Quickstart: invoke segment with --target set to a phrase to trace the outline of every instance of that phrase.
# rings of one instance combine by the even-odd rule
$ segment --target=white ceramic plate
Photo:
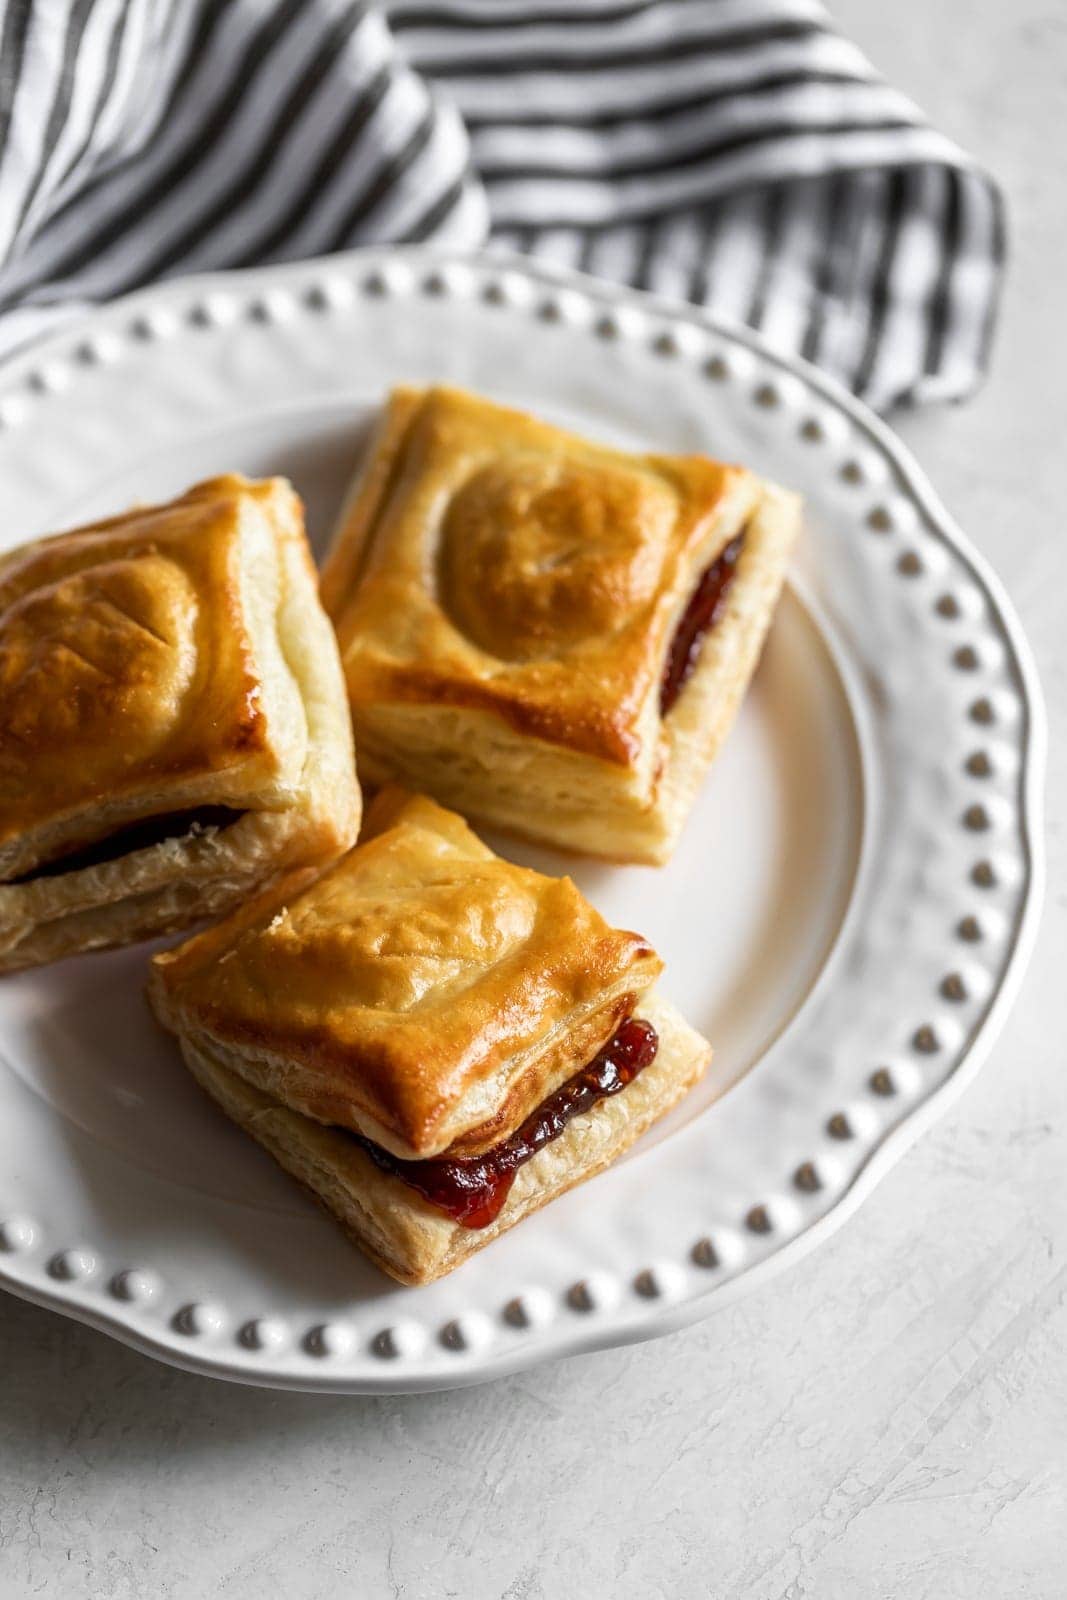
[[[0,463],[5,544],[176,491],[217,470],[289,474],[307,501],[311,534],[321,545],[368,419],[395,381],[449,379],[623,445],[705,451],[746,462],[807,496],[807,533],[753,689],[669,869],[578,867],[542,852],[502,849],[550,870],[570,870],[609,918],[648,934],[668,960],[664,989],[717,1047],[711,1078],[613,1170],[542,1211],[442,1283],[416,1290],[395,1288],[366,1263],[290,1181],[199,1094],[142,1003],[145,948],[91,957],[0,982],[0,1279],[11,1289],[180,1365],[251,1383],[344,1391],[401,1390],[469,1383],[555,1355],[652,1336],[703,1315],[837,1226],[973,1071],[1004,1016],[1028,951],[1040,889],[1038,798],[1044,732],[1032,661],[1000,586],[947,518],[913,464],[883,425],[832,384],[699,313],[510,259],[378,252],[167,285],[115,305],[0,372]]]

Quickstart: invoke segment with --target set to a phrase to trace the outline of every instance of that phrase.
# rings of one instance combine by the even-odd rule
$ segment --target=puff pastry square
[[[454,389],[396,389],[340,517],[322,581],[323,599],[337,628],[363,772],[372,783],[393,779],[434,794],[463,813],[535,839],[612,859],[660,864],[670,857],[702,776],[731,724],[755,666],[781,587],[800,517],[797,498],[741,469],[698,456],[636,455],[601,447],[550,425]]]
[[[642,937],[609,927],[568,879],[552,879],[494,856],[459,817],[424,797],[387,787],[372,802],[360,844],[326,869],[296,870],[219,923],[153,959],[148,996],[162,1024],[176,1034],[191,1071],[221,1106],[310,1188],[372,1259],[403,1283],[424,1282],[445,1273],[521,1217],[608,1164],[700,1076],[711,1053],[703,1040],[650,991],[662,964]]]
[[[255,482],[229,475],[200,484],[178,499],[23,546],[0,559],[0,972],[42,963],[90,948],[122,944],[226,911],[274,874],[295,864],[327,860],[349,847],[359,827],[360,805],[349,719],[335,638],[319,602],[300,501],[284,479]]]

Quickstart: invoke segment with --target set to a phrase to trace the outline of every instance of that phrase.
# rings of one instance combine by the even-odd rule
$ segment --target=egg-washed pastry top
[[[279,528],[304,542],[298,500],[283,480],[254,483],[232,475],[203,483],[173,502],[132,512],[19,548],[0,560],[0,873],[9,880],[152,816],[206,807],[284,809],[303,780],[308,724],[278,630],[280,574],[275,548]]]
[[[166,1025],[287,1106],[319,1121],[357,1132],[404,1159],[477,1154],[495,1144],[595,1055],[658,975],[662,963],[643,938],[610,927],[567,878],[553,879],[500,859],[456,816],[425,798],[384,790],[370,808],[360,844],[326,870],[295,873],[218,925],[154,959],[150,989],[154,1006]]]
[[[627,767],[653,755],[672,643],[700,576],[737,536],[759,499],[760,481],[747,470],[698,455],[635,454],[600,446],[555,426],[452,388],[396,389],[346,511],[323,575],[322,598],[336,625],[352,707],[387,702],[429,703],[492,711],[520,732]]]

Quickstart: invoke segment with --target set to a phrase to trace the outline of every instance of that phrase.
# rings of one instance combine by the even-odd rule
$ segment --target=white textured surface
[[[1067,77],[1065,25],[1053,5],[908,7],[908,19],[856,0],[838,10],[885,70],[1000,172],[1012,201],[1016,260],[992,385],[967,411],[915,419],[902,428],[960,520],[1005,576],[1041,659],[1052,724],[1050,889],[1042,941],[1019,1005],[987,1069],[962,1104],[906,1158],[846,1229],[805,1264],[704,1325],[655,1345],[585,1358],[467,1393],[372,1401],[256,1394],[162,1370],[84,1330],[8,1299],[0,1307],[0,1520],[2,1593],[140,1596],[377,1594],[416,1596],[692,1595],[999,1600],[1062,1596],[1067,1558],[1064,1479],[1067,1207],[1063,1036],[1064,846],[1055,829],[1067,795],[1060,733],[1067,708],[1061,653],[1067,554],[1062,528],[1064,403],[1050,379],[1063,320],[1060,266],[1067,235],[1049,138]]]

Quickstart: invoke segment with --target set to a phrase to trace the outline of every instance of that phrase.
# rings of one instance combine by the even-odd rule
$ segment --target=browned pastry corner
[[[329,867],[291,873],[212,928],[153,958],[148,993],[158,1018],[178,1037],[189,1068],[219,1104],[314,1192],[373,1259],[403,1282],[423,1282],[444,1273],[521,1217],[608,1164],[700,1076],[711,1052],[670,1007],[650,993],[662,963],[642,937],[609,927],[568,879],[552,879],[500,859],[479,841],[462,819],[428,799],[387,788],[370,806],[361,843]]]
[[[698,456],[636,455],[602,446],[456,389],[394,390],[340,518],[321,583],[324,603],[337,628],[362,767],[371,782],[395,779],[426,790],[463,813],[540,840],[614,859],[661,862],[671,854],[703,773],[728,730],[754,669],[781,587],[799,521],[799,501],[746,470]]]
[[[15,549],[0,560],[0,972],[50,961],[74,952],[129,942],[226,911],[272,875],[297,863],[324,861],[348,847],[358,830],[360,807],[350,726],[334,636],[319,602],[300,501],[284,479],[257,483],[229,475],[199,485],[169,504],[145,508]]]

